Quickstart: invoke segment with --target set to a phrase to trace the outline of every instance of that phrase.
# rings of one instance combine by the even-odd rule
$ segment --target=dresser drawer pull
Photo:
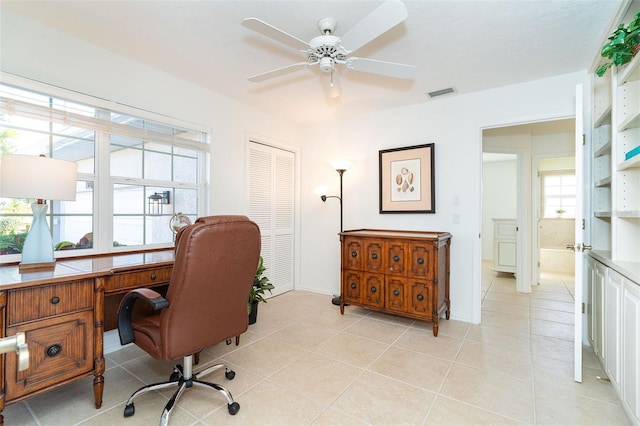
[[[424,297],[422,294],[418,294],[417,296],[417,300],[420,301],[421,301],[425,298]]]
[[[372,259],[376,260],[378,256],[377,255],[376,253],[373,253],[371,256]]]
[[[371,287],[371,293],[375,293],[377,292],[377,288],[375,287]]]
[[[58,355],[62,352],[62,346],[59,344],[54,344],[49,346],[46,350],[46,356],[49,357],[54,357]]]
[[[157,277],[156,273],[152,273],[150,277],[152,279],[150,280],[155,280]]]
[[[54,305],[59,303],[60,302],[60,298],[56,296],[55,296],[51,299],[51,303],[54,304]]]
[[[353,251],[352,250],[351,255],[353,258],[357,257],[357,251]]]
[[[417,263],[421,265],[424,264],[424,259],[422,258],[418,258],[417,261]]]
[[[355,283],[351,283],[351,286],[349,286],[353,289],[356,289],[357,285]]]
[[[398,255],[395,255],[393,258],[394,261],[397,262],[401,259],[400,258]]]
[[[401,295],[400,294],[399,290],[395,289],[393,292],[393,295],[397,297],[397,296]]]

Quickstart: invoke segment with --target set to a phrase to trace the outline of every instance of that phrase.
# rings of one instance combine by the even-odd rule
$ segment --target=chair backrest
[[[176,248],[174,265],[167,295],[170,305],[161,312],[160,328],[163,351],[169,358],[174,359],[194,353],[246,331],[248,327],[247,305],[261,250],[261,241],[259,227],[245,216],[226,215],[198,218],[195,223],[182,229],[176,237]]]

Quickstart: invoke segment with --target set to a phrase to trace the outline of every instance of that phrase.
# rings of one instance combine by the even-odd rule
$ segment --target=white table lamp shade
[[[69,201],[76,199],[77,163],[73,162],[43,157],[23,155],[5,154],[0,156],[0,196],[8,198],[38,199],[49,200],[62,200]]]

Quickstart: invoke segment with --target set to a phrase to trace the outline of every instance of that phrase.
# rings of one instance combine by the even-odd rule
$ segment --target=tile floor
[[[327,296],[296,291],[273,298],[260,306],[258,321],[242,336],[240,346],[220,344],[201,353],[201,366],[222,359],[236,371],[236,379],[227,382],[221,370],[206,378],[227,386],[242,407],[236,416],[229,416],[223,396],[197,388],[185,392],[171,420],[171,425],[486,425],[508,424],[533,425],[623,425],[630,424],[610,383],[595,379],[601,372],[593,355],[585,351],[583,384],[572,381],[573,277],[547,277],[530,295],[515,293],[513,276],[492,273],[488,268],[484,274],[482,325],[474,325],[452,320],[441,320],[439,337],[433,338],[430,324],[372,312],[348,306],[343,317]],[[105,392],[103,406],[100,410],[93,409],[92,378],[86,379],[6,408],[4,412],[6,425],[153,425],[157,423],[170,391],[146,395],[136,400],[136,415],[126,420],[122,416],[124,401],[142,384],[165,380],[171,372],[172,364],[154,361],[134,346],[106,355]]]

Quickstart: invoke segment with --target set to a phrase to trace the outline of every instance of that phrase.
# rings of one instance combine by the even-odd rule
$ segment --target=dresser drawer
[[[94,290],[94,279],[73,281],[57,284],[14,290],[9,290],[7,298],[7,325],[10,326],[22,323],[89,309],[93,308]]]
[[[93,311],[89,310],[7,328],[7,335],[14,335],[18,332],[25,332],[29,353],[29,368],[23,371],[18,371],[17,360],[17,354],[13,352],[6,354],[6,397],[8,401],[27,395],[31,393],[82,375],[86,375],[93,370],[94,343]]]
[[[172,266],[166,267],[154,268],[136,272],[130,272],[116,273],[106,278],[105,283],[105,292],[114,292],[119,290],[136,288],[141,287],[146,287],[169,282],[171,276]]]

